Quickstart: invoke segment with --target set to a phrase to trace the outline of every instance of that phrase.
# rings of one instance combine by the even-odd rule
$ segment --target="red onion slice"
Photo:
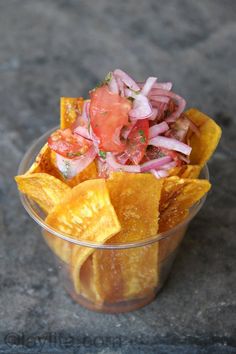
[[[152,95],[151,94],[150,99],[153,105],[155,105],[155,103],[164,103],[168,104],[170,100],[170,98],[169,97],[161,96]]]
[[[144,119],[148,118],[152,116],[153,112],[152,108],[147,97],[141,94],[137,94],[135,99],[133,103],[133,107],[129,112],[130,119],[133,120]]]
[[[156,83],[153,88],[153,91],[155,91],[155,89],[161,89],[169,91],[171,90],[173,85],[172,84],[171,82],[165,82],[161,83]]]
[[[123,71],[119,69],[116,69],[114,72],[115,77],[119,77],[125,84],[128,87],[135,91],[140,91],[140,89],[136,82],[127,74]]]
[[[149,77],[146,81],[141,91],[142,94],[146,96],[148,96],[154,86],[155,82],[156,84],[157,78],[155,77]]]
[[[91,140],[92,140],[92,139],[88,131],[88,128],[81,126],[77,126],[79,127],[75,128],[74,133],[75,133],[81,136],[86,139]]]
[[[160,158],[151,160],[142,164],[141,167],[141,172],[145,172],[149,171],[153,169],[158,169],[162,166],[172,161],[172,158],[169,156],[165,156]]]
[[[160,123],[152,126],[152,127],[149,128],[149,139],[153,138],[160,134],[161,134],[167,131],[169,128],[168,124],[164,121]]]
[[[172,89],[172,83],[170,82],[157,82],[153,85],[152,90],[153,91],[155,91],[155,89],[161,89],[169,91]],[[143,82],[138,82],[139,87],[142,88],[146,84]]]
[[[158,109],[156,108],[152,108],[153,113],[152,114],[149,118],[149,120],[153,121],[154,120],[155,120],[158,114]]]
[[[180,154],[180,156],[179,154],[180,160],[184,161],[187,165],[188,163],[189,165],[190,161],[189,157],[184,156]]]
[[[125,95],[125,91],[124,84],[120,78],[118,77],[116,77],[116,80],[118,85],[119,91],[121,96],[124,97]]]
[[[133,90],[126,88],[125,87],[124,92],[125,97],[131,97],[135,99],[136,99],[137,95],[138,94],[133,91]]]
[[[114,93],[118,94],[119,92],[119,88],[116,80],[113,74],[112,77],[108,84],[108,87],[111,92]]]
[[[106,155],[106,161],[109,166],[115,171],[124,171],[132,173],[137,173],[141,172],[140,167],[139,165],[124,165],[120,164],[117,162],[112,154],[108,152]]]
[[[123,152],[117,155],[116,155],[115,159],[116,157],[117,162],[123,165],[125,165],[129,159],[129,157],[126,151]]]
[[[89,110],[90,100],[87,101],[85,101],[83,106],[82,115],[81,115],[87,123],[89,119]]]
[[[186,144],[175,139],[161,136],[157,136],[149,140],[148,144],[151,145],[158,147],[162,147],[170,150],[174,150],[182,153],[185,155],[190,155],[192,148]]]
[[[159,171],[154,170],[150,170],[151,173],[158,179],[163,178],[168,176],[168,172],[164,170],[157,170]]]
[[[71,159],[66,158],[58,154],[56,154],[56,163],[59,170],[65,177],[65,178],[70,179],[72,178],[83,170],[93,161],[96,156],[96,152],[94,148],[92,146],[85,154],[77,158]]]
[[[176,162],[174,161],[171,162],[162,166],[162,170],[169,170],[175,167],[176,167]]]
[[[170,98],[177,102],[178,107],[166,120],[166,122],[174,122],[181,114],[184,110],[186,105],[186,101],[180,96],[172,92],[167,91],[162,89],[159,89],[155,90],[155,95],[151,97],[152,101],[154,96],[156,100],[157,99],[156,96],[161,96],[161,97],[165,96]]]

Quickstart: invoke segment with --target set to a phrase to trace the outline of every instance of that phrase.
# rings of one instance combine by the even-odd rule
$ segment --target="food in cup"
[[[137,83],[123,71],[117,69],[107,75],[105,79],[98,87],[91,90],[89,99],[61,97],[61,111],[60,128],[52,133],[27,172],[15,177],[19,190],[37,203],[45,211],[45,221],[48,226],[76,240],[101,245],[127,244],[152,238],[158,234],[170,230],[186,219],[192,206],[198,202],[209,190],[211,185],[209,181],[198,178],[201,170],[213,153],[220,139],[221,129],[212,119],[195,109],[185,110],[185,100],[171,90],[173,84],[157,82],[157,78],[150,77],[144,82]],[[148,296],[158,287],[160,277],[159,264],[163,257],[172,252],[183,236],[183,232],[178,236],[150,244],[143,247],[110,251],[69,244],[58,237],[50,237],[45,232],[44,237],[53,251],[68,267],[73,284],[75,294],[81,295],[102,308],[103,303],[113,303]]]

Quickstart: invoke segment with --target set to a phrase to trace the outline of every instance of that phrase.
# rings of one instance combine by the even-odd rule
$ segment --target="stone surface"
[[[235,273],[236,187],[235,181],[236,165],[236,117],[236,71],[235,67],[236,49],[236,2],[232,0],[199,1],[185,0],[159,2],[155,0],[100,1],[52,0],[45,1],[17,0],[4,1],[0,0],[0,121],[1,137],[0,141],[1,161],[0,184],[0,232],[1,236],[0,259],[0,329],[1,337],[0,352],[9,353],[114,353],[236,353]],[[58,280],[57,273],[51,254],[41,239],[40,230],[22,208],[13,179],[22,156],[31,142],[58,122],[59,97],[85,95],[108,71],[117,67],[125,69],[136,78],[143,79],[150,75],[156,75],[163,80],[172,80],[175,85],[175,90],[186,98],[189,106],[195,106],[216,119],[223,129],[222,142],[210,164],[210,170],[213,187],[202,210],[190,227],[166,286],[153,303],[142,309],[128,314],[106,315],[89,312],[73,302],[64,291]],[[43,339],[44,333],[56,334],[55,345]],[[12,332],[17,333],[20,338],[14,340]],[[11,345],[18,341],[18,346]]]

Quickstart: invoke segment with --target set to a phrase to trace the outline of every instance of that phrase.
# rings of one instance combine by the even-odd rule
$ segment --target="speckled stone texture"
[[[1,132],[0,147],[1,159],[0,192],[0,232],[1,236],[0,257],[0,352],[11,353],[182,353],[190,354],[217,353],[236,353],[236,320],[235,301],[236,280],[235,275],[236,181],[236,71],[235,67],[236,49],[236,1],[232,0],[168,0],[164,1],[150,0],[121,0],[117,1],[103,0],[47,0],[0,0],[0,126]],[[106,315],[90,312],[74,303],[65,292],[59,282],[51,253],[42,241],[39,228],[22,209],[13,179],[22,156],[31,142],[58,122],[59,106],[59,97],[85,95],[108,71],[117,67],[127,70],[134,77],[141,80],[150,75],[156,75],[162,80],[173,80],[175,91],[187,98],[188,106],[196,107],[213,117],[223,127],[223,136],[220,146],[209,165],[213,187],[202,210],[190,227],[165,288],[154,302],[142,309],[128,314]],[[43,336],[49,332],[57,337],[43,341]],[[13,332],[18,333],[18,339],[5,335]]]

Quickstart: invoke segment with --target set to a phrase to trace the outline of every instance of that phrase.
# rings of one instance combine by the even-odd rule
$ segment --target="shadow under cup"
[[[60,278],[63,285],[74,300],[83,306],[91,310],[115,313],[131,311],[146,305],[153,300],[162,287],[171,269],[174,260],[189,223],[193,219],[204,204],[205,197],[193,206],[185,220],[170,230],[142,240],[129,243],[118,244],[112,243],[112,239],[106,244],[89,243],[73,238],[76,236],[63,234],[47,225],[44,220],[46,215],[36,203],[25,195],[20,193],[22,203],[29,215],[41,226],[44,239],[52,251],[57,264]],[[19,174],[24,174],[31,165],[39,151],[46,141],[48,136],[57,128],[53,128],[33,143],[23,158],[18,171]],[[209,179],[208,169],[206,165],[201,172],[200,178]],[[83,260],[82,254],[86,254]]]

